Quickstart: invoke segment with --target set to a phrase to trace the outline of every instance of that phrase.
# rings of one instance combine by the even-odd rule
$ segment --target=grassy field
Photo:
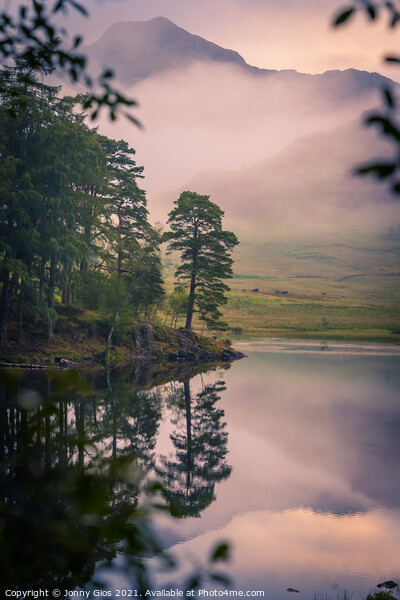
[[[235,251],[234,277],[229,283],[231,288],[227,305],[223,307],[224,317],[230,328],[230,337],[246,339],[263,336],[301,337],[305,338],[363,340],[393,342],[400,342],[400,239],[396,236],[353,234],[310,240],[294,240],[262,242],[242,242]],[[167,280],[172,288],[173,268],[171,264],[166,268]],[[201,328],[201,324],[195,322],[195,327]]]
[[[333,298],[299,297],[294,293],[281,298],[259,288],[260,292],[253,292],[232,290],[229,295],[229,299],[224,311],[224,316],[233,332],[241,332],[242,336],[278,335],[288,337],[311,337],[331,339],[356,339],[390,341],[400,341],[400,316],[399,305],[381,302],[373,304],[350,298]]]

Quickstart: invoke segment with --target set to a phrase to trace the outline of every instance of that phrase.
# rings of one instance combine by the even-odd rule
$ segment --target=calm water
[[[231,547],[231,561],[217,569],[233,576],[233,590],[262,590],[269,600],[287,599],[289,586],[301,591],[296,597],[312,599],[317,592],[335,599],[342,589],[354,592],[354,598],[361,598],[381,581],[400,578],[400,352],[396,347],[306,343],[257,342],[240,347],[249,358],[233,363],[232,367],[185,378],[142,391],[133,375],[112,378],[110,389],[97,375],[89,386],[66,372],[61,383],[54,372],[48,380],[43,373],[4,376],[7,386],[3,385],[0,423],[4,443],[1,494],[0,531],[8,533],[8,546],[0,557],[8,556],[5,567],[11,587],[20,579],[23,590],[40,573],[42,585],[71,589],[84,585],[93,590],[93,578],[106,582],[112,588],[133,587],[131,576],[137,566],[134,558],[127,564],[121,548],[140,554],[158,587],[167,588],[171,582],[181,582],[209,556],[211,548],[226,539]],[[162,500],[168,511],[156,510],[152,518],[158,544],[180,560],[177,569],[161,573],[151,545],[147,548],[129,547],[129,537],[140,520],[137,511],[145,502],[145,488],[156,479],[163,485],[155,500]],[[20,567],[25,555],[20,546],[25,538],[38,552],[26,549],[38,558],[34,569],[10,572],[12,561]],[[76,522],[68,531],[75,545],[59,525],[67,527],[71,513]],[[47,560],[50,552],[59,558],[54,562]],[[216,588],[210,581],[201,587]],[[72,559],[67,553],[74,544]]]

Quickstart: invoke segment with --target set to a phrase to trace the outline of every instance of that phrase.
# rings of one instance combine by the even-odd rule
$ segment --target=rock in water
[[[393,589],[399,586],[398,585],[398,584],[392,580],[388,580],[390,581],[386,581],[376,585],[378,586],[376,587],[380,588]]]

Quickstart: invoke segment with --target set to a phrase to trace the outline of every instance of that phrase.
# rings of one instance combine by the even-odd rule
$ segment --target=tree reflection
[[[175,450],[175,460],[169,460],[166,456],[162,456],[157,470],[164,484],[163,494],[168,504],[171,514],[176,517],[198,516],[215,498],[214,489],[216,483],[229,477],[232,468],[226,464],[228,434],[225,430],[226,424],[223,420],[224,411],[216,407],[220,394],[225,388],[224,382],[220,381],[205,386],[203,390],[191,399],[190,380],[186,379],[182,385],[169,400],[179,409],[180,415],[173,423],[175,430],[170,436]]]
[[[139,496],[145,485],[145,476],[153,461],[152,451],[161,415],[161,398],[155,391],[145,399],[140,392],[131,392],[128,386],[109,394],[107,389],[94,392],[73,373],[53,373],[49,378],[36,374],[27,378],[5,375],[0,391],[0,566],[3,589],[73,588],[91,581],[97,561],[111,561],[119,552],[122,542],[128,558],[124,566],[136,582],[136,587],[149,588],[142,558],[156,552],[158,548],[146,523],[144,511],[139,508]]]
[[[229,476],[231,469],[226,463],[227,443],[223,411],[216,407],[224,383],[209,385],[191,399],[189,377],[171,393],[163,386],[142,391],[121,377],[111,383],[110,377],[101,380],[104,386],[96,389],[72,371],[16,373],[3,370],[0,391],[0,587],[4,590],[72,589],[89,585],[107,567],[121,570],[139,593],[151,588],[146,567],[149,556],[164,556],[153,535],[145,508],[150,502],[144,500],[152,489],[161,490],[174,516],[198,515],[213,501],[215,483]],[[156,442],[165,402],[177,409],[176,429],[171,435],[176,461],[156,457]],[[154,473],[162,476],[162,485],[154,486]]]

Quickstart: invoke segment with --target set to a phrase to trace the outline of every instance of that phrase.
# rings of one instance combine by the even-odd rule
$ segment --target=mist
[[[351,175],[353,167],[377,156],[390,155],[390,148],[375,131],[365,129],[362,112],[379,104],[381,99],[380,88],[371,75],[348,71],[341,74],[335,71],[319,76],[305,75],[292,71],[255,75],[233,65],[200,62],[148,78],[131,87],[125,87],[126,93],[140,100],[140,105],[135,114],[143,124],[143,131],[130,126],[122,119],[114,125],[103,119],[99,129],[111,137],[126,139],[136,150],[137,163],[144,166],[145,179],[140,184],[147,190],[149,207],[153,221],[164,222],[173,202],[182,190],[189,189],[208,195],[225,210],[227,222],[246,239],[264,237],[274,231],[298,231],[299,235],[308,235],[314,230],[341,228],[383,229],[400,218],[399,204],[392,199],[383,185]]]

